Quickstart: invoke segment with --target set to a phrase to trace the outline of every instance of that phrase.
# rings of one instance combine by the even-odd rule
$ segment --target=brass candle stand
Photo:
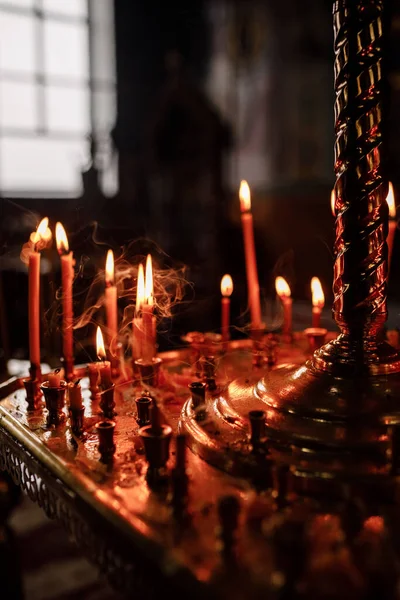
[[[391,438],[400,423],[400,357],[396,350],[383,340],[383,329],[387,316],[387,254],[388,210],[386,202],[387,182],[384,178],[382,152],[383,55],[384,25],[382,0],[364,2],[341,0],[334,3],[335,57],[335,120],[336,226],[333,316],[341,332],[335,340],[320,347],[305,364],[299,367],[281,366],[258,378],[236,379],[218,397],[208,396],[205,407],[208,419],[198,422],[190,400],[184,405],[179,428],[186,433],[190,447],[208,461],[230,472],[245,473],[249,460],[250,413],[265,411],[266,436],[270,454],[276,465],[287,466],[294,486],[310,492],[314,484],[332,489],[332,482],[342,481],[387,482],[390,489],[393,483],[388,476],[397,470],[393,465],[398,463],[396,445]]]

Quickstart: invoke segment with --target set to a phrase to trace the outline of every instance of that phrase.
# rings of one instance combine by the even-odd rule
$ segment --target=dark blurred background
[[[312,276],[320,276],[329,304],[331,299],[333,222],[329,196],[333,185],[333,65],[332,0],[294,0],[199,0],[167,2],[160,0],[0,0],[0,190],[1,194],[0,301],[1,352],[3,360],[11,356],[27,358],[27,272],[19,257],[20,249],[43,216],[64,222],[77,262],[75,313],[80,314],[91,278],[104,264],[107,247],[113,247],[117,257],[127,251],[131,240],[142,255],[156,245],[166,254],[157,253],[161,266],[187,266],[186,278],[194,283],[160,340],[161,349],[176,343],[187,329],[213,330],[218,327],[221,276],[228,271],[234,279],[233,317],[238,326],[246,324],[246,285],[237,191],[241,179],[247,179],[251,188],[262,302],[273,296],[273,280],[278,273],[289,280],[295,301],[310,299],[309,284]],[[387,147],[387,175],[399,189],[400,77],[400,6],[396,1],[391,7],[390,42],[387,57],[390,84]],[[43,360],[50,360],[60,352],[55,294],[59,283],[59,262],[55,249],[43,253]],[[396,239],[390,286],[391,298],[398,296],[398,244]],[[77,332],[80,348],[93,338],[93,327]],[[78,350],[78,359],[86,360],[86,352]]]

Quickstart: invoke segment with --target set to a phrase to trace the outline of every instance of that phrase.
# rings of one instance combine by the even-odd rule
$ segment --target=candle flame
[[[393,186],[391,182],[389,182],[388,195],[387,193],[386,201],[388,205],[389,209],[389,217],[393,219],[396,217],[396,210]]]
[[[97,355],[100,360],[104,360],[106,358],[106,354],[105,349],[104,340],[102,332],[100,326],[97,327],[96,336],[96,349]]]
[[[68,239],[65,230],[63,226],[60,222],[57,222],[56,227],[56,239],[57,249],[60,255],[69,253],[69,248]]]
[[[290,288],[288,284],[284,278],[280,276],[278,276],[275,281],[275,288],[277,293],[280,298],[288,298],[291,296],[291,292]]]
[[[336,216],[335,209],[336,196],[335,191],[333,188],[331,192],[330,202],[331,206],[331,211],[334,218]]]
[[[231,276],[228,274],[226,274],[222,277],[221,282],[221,292],[222,296],[226,297],[230,297],[233,291],[233,282]]]
[[[247,212],[251,210],[251,195],[249,186],[247,182],[248,181],[242,180],[240,184],[239,195],[241,212]]]
[[[52,236],[51,231],[48,226],[49,221],[50,220],[46,217],[42,219],[37,228],[36,231],[31,234],[30,238],[33,243],[36,244],[41,241],[47,242],[50,241]]]
[[[139,263],[138,272],[137,284],[136,307],[136,311],[139,312],[145,300],[145,289],[144,274],[143,265]]]
[[[113,252],[110,248],[107,253],[106,263],[105,270],[105,277],[106,285],[113,285],[114,279],[114,257]]]
[[[145,302],[152,307],[153,303],[154,292],[153,283],[153,278],[152,259],[150,254],[148,253],[146,261],[145,284]]]
[[[324,306],[325,300],[324,294],[320,280],[316,277],[313,277],[311,281],[312,303],[314,307],[322,308]]]

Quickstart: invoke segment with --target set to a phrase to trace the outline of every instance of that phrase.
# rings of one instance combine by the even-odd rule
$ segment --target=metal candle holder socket
[[[215,356],[203,356],[200,361],[202,369],[203,378],[207,386],[210,391],[215,391],[217,386],[215,381],[216,375],[216,361]]]
[[[28,405],[28,411],[35,411],[40,407],[42,395],[40,381],[36,379],[27,378],[23,380],[23,384],[25,388],[26,392],[26,397]]]
[[[83,432],[84,416],[85,408],[83,407],[77,408],[69,407],[69,413],[72,433],[77,437],[81,436]]]
[[[192,408],[195,410],[199,408],[205,404],[206,384],[202,382],[195,381],[189,384],[189,388],[191,393],[192,399]]]
[[[266,433],[266,416],[265,411],[259,410],[253,410],[249,412],[250,430],[250,441],[254,449],[265,439]]]
[[[106,419],[111,419],[115,416],[114,409],[115,408],[114,393],[115,385],[111,383],[111,387],[101,392],[100,393],[100,407]]]
[[[167,462],[169,458],[169,450],[172,433],[171,427],[162,423],[156,429],[152,424],[141,428],[139,432],[143,442],[145,451],[146,458],[148,462],[147,480],[150,485],[159,483],[164,480],[164,473]]]
[[[134,361],[134,365],[136,370],[139,375],[141,382],[143,386],[156,387],[159,385],[159,376],[162,359],[158,357],[154,357],[151,362],[146,362],[140,359]]]
[[[109,420],[104,420],[96,423],[96,429],[98,434],[99,442],[98,448],[100,455],[100,461],[106,464],[112,463],[116,447],[114,443],[114,439],[115,421]]]
[[[30,380],[37,381],[41,382],[42,380],[41,366],[42,365],[38,364],[31,363],[29,369]]]
[[[310,350],[312,352],[314,352],[320,348],[325,342],[326,337],[327,333],[327,329],[318,327],[313,327],[303,330],[308,339]]]
[[[151,396],[142,396],[135,399],[137,410],[137,421],[140,427],[144,427],[150,423],[150,408],[153,402]]]
[[[50,387],[48,382],[46,381],[40,386],[45,398],[46,407],[48,412],[47,417],[46,427],[57,426],[65,421],[66,417],[63,411],[65,404],[65,394],[67,387],[66,381],[61,381],[60,386],[58,387]]]

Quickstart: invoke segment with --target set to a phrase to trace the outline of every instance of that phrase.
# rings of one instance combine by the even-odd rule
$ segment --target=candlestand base
[[[392,465],[399,464],[398,445],[393,442],[400,428],[400,359],[396,351],[386,343],[378,344],[372,340],[358,348],[342,335],[335,340],[316,351],[311,359],[301,366],[282,365],[270,371],[257,381],[249,379],[238,379],[229,384],[225,390],[216,397],[206,397],[205,418],[198,421],[190,399],[186,403],[181,414],[180,429],[188,434],[188,443],[193,451],[209,462],[233,474],[253,478],[261,468],[255,461],[250,442],[249,411],[264,411],[266,418],[266,430],[268,457],[276,465],[289,466],[296,490],[311,490],[315,480],[329,488],[333,480],[350,481],[385,477],[396,472]]]

